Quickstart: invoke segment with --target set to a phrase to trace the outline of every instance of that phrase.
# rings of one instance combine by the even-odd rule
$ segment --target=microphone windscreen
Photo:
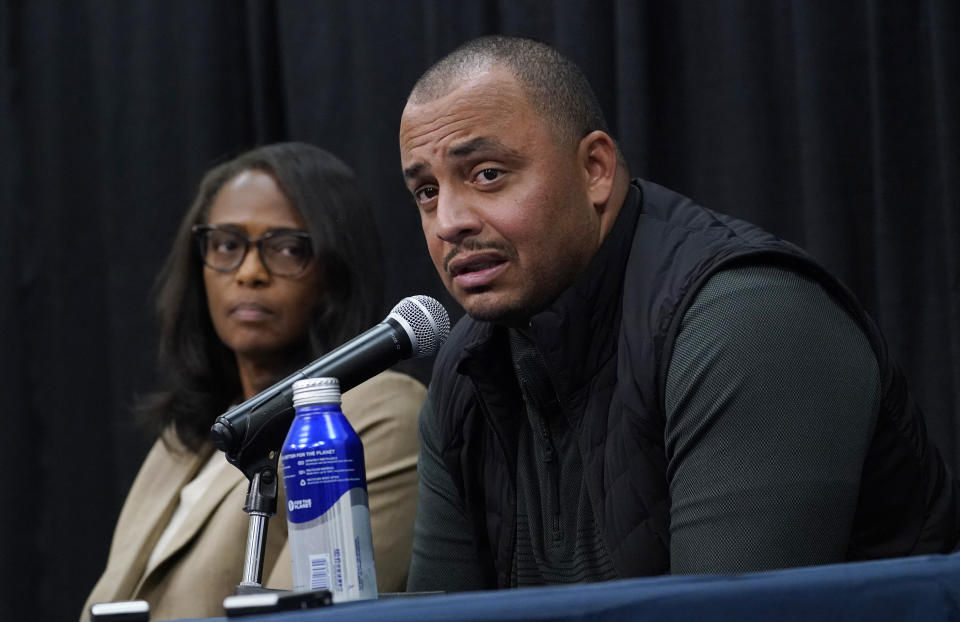
[[[386,317],[399,323],[403,328],[411,342],[411,358],[417,358],[433,356],[445,342],[450,332],[450,323],[448,315],[443,305],[433,298],[425,295],[417,295],[402,299]]]

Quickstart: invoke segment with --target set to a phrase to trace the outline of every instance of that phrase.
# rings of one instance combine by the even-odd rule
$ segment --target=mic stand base
[[[266,593],[282,593],[288,591],[279,589],[267,588],[259,584],[251,584],[239,583],[234,591],[235,595],[261,594]]]

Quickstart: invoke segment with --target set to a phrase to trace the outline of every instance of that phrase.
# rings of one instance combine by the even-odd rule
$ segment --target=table
[[[479,622],[562,621],[618,622],[630,620],[672,621],[677,620],[725,621],[730,620],[887,620],[910,621],[960,620],[960,553],[842,564],[737,575],[668,576],[621,580],[602,583],[437,595],[343,604],[321,609],[233,618],[247,622],[429,622],[456,620]]]

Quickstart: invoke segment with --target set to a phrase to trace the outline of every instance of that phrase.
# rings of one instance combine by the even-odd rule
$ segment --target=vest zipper
[[[548,506],[551,519],[551,536],[553,542],[560,542],[563,537],[559,504],[559,462],[556,455],[556,450],[553,444],[549,425],[542,413],[538,411],[535,416],[539,433],[542,440],[544,462],[548,480],[547,485],[547,491],[549,499]]]
[[[507,551],[509,555],[505,568],[497,567],[498,551],[493,550],[493,543],[490,543],[492,561],[498,578],[499,587],[512,587],[511,576],[515,564],[516,532],[517,528],[516,519],[516,486],[514,482],[512,497],[513,501],[509,521],[512,526],[507,537]],[[486,402],[482,399],[483,394],[476,380],[472,376],[470,379],[473,386],[478,405],[498,441],[502,454],[507,455],[507,445],[499,428],[494,422]],[[503,543],[497,542],[498,547]],[[511,468],[506,467],[509,473]]]
[[[557,391],[555,382],[542,354],[536,343],[531,341],[539,365],[546,379],[546,388],[543,383],[532,380],[533,384],[531,393],[536,406],[535,416],[537,431],[542,439],[543,457],[547,479],[548,508],[550,520],[551,542],[556,543],[563,540],[559,502],[560,493],[559,472],[560,467],[549,424],[545,416],[545,412],[562,416],[566,416]]]

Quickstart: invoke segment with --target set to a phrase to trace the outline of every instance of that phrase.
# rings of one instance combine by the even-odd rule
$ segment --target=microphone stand
[[[277,460],[277,452],[272,451],[263,464],[258,467],[251,478],[243,511],[250,515],[242,581],[237,587],[236,594],[244,594],[263,591],[262,578],[267,533],[270,519],[276,512],[278,487]]]
[[[292,404],[276,409],[277,415],[273,420],[278,424],[263,427],[258,433],[247,439],[247,443],[234,451],[225,453],[227,460],[243,472],[250,482],[243,510],[250,516],[242,581],[236,588],[236,595],[270,591],[262,586],[262,578],[269,519],[276,514],[279,482],[278,467],[279,453],[294,413]],[[212,435],[215,440],[218,433],[215,428]]]
[[[424,353],[412,345],[411,339],[415,333],[403,313],[395,317],[393,311],[385,320],[305,367],[220,416],[210,429],[210,438],[214,445],[224,451],[228,462],[239,468],[250,481],[244,509],[250,517],[243,578],[237,589],[237,594],[267,591],[262,585],[263,560],[269,518],[276,513],[277,506],[279,449],[283,444],[295,413],[291,401],[293,384],[297,379],[330,376],[338,377],[342,391],[347,391],[378,372],[416,352],[418,357]],[[441,313],[438,320],[445,329],[433,337],[442,344],[450,330],[445,310],[432,300]],[[424,318],[434,325],[434,316],[427,314]]]

